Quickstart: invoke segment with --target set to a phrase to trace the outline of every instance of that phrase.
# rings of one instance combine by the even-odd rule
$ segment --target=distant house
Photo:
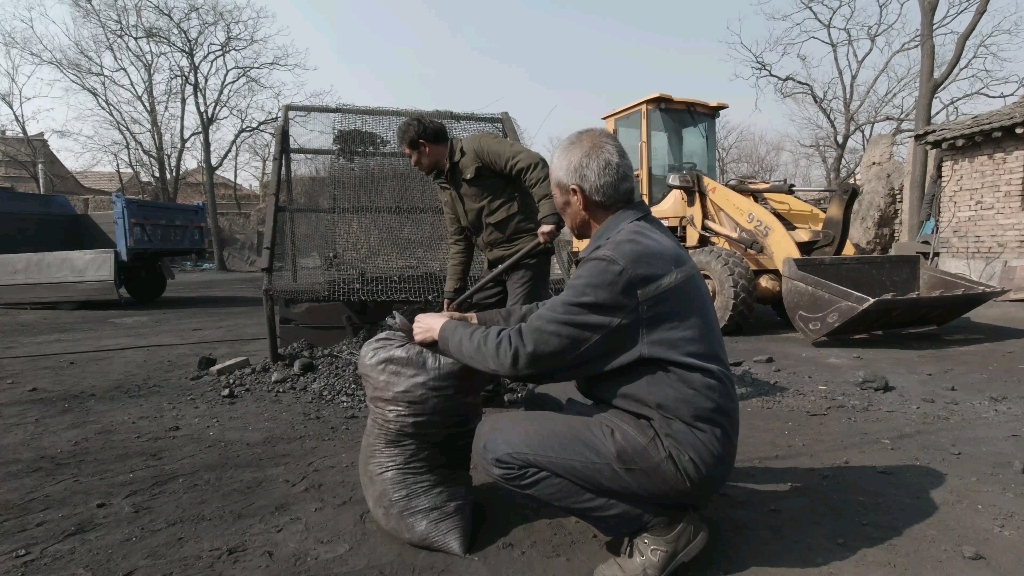
[[[73,173],[80,183],[94,194],[105,194],[122,193],[128,196],[141,196],[148,197],[153,183],[141,181],[135,174],[127,172],[105,171],[83,171]]]
[[[108,194],[120,192],[130,196],[143,196],[149,198],[155,198],[155,185],[151,182],[139,180],[134,174],[122,172],[106,171],[88,171],[74,173],[79,181],[93,194]],[[218,204],[218,212],[231,211],[251,211],[259,204],[259,194],[218,174],[215,178],[215,191]],[[176,201],[182,203],[205,202],[206,198],[202,168],[195,168],[182,173]]]
[[[261,195],[246,187],[216,173],[214,179],[214,189],[218,207],[218,212],[235,211],[244,212],[253,211],[259,204]],[[206,200],[204,172],[201,167],[196,167],[183,173],[179,187],[178,202],[187,203]]]
[[[915,140],[941,152],[941,194],[938,206],[940,265],[943,269],[967,274],[977,279],[1009,287],[1024,289],[1024,96],[1016,102],[989,112],[951,122],[932,126],[915,134]]]
[[[39,184],[40,162],[45,176],[43,192],[48,193],[75,196],[86,196],[94,193],[84,187],[52,151],[43,133],[34,134],[26,138],[21,135],[12,135],[0,129],[0,187],[5,186],[21,192],[34,193],[40,192]]]

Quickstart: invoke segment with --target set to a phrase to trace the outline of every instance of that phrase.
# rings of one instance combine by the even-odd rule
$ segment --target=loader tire
[[[753,315],[755,302],[755,277],[749,266],[737,252],[720,247],[707,247],[693,250],[690,254],[701,273],[711,294],[719,324],[723,334],[733,334],[741,332]]]
[[[165,292],[167,285],[167,279],[157,262],[147,263],[140,266],[126,267],[121,274],[122,285],[131,298],[141,304],[148,304],[158,299]]]

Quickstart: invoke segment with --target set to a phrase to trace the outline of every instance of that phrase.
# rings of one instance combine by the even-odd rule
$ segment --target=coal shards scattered
[[[250,393],[299,394],[308,396],[312,402],[337,405],[342,408],[361,409],[365,404],[365,393],[357,369],[360,348],[372,334],[365,333],[328,348],[318,348],[303,340],[280,350],[281,361],[273,363],[266,359],[247,368],[220,377],[206,376],[202,381],[213,383],[217,389],[231,389],[232,393],[224,398]]]
[[[329,348],[319,348],[303,340],[279,350],[280,362],[273,363],[266,359],[249,367],[218,377],[198,370],[188,378],[209,385],[225,399],[257,393],[286,394],[299,394],[307,396],[313,402],[349,409],[362,409],[365,405],[365,392],[357,369],[360,350],[365,342],[381,331],[389,329],[385,322],[365,328],[356,336]],[[518,404],[531,386],[495,378],[493,384],[484,391],[482,398],[485,406],[500,407]],[[436,304],[424,303],[401,307],[397,311],[412,323],[418,313],[438,311]]]

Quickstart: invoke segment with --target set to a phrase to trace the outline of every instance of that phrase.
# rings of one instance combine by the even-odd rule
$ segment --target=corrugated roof
[[[684,98],[677,98],[667,94],[661,93],[656,93],[625,106],[616,109],[601,117],[605,120],[624,111],[650,101],[665,101],[674,102],[680,104],[691,104],[700,107],[706,108],[714,112],[727,109],[730,105],[720,102],[707,102],[699,100]]]
[[[181,179],[183,183],[205,185],[205,176],[201,166],[182,172]],[[235,182],[215,172],[214,179],[215,185],[220,184],[235,187]],[[250,189],[238,183],[238,190],[239,194],[254,194]]]
[[[133,175],[130,173],[122,173],[119,179],[118,173],[113,171],[86,171],[82,172],[75,172],[74,175],[83,186],[97,190],[113,193],[121,189],[121,178],[127,183],[131,182]]]
[[[915,139],[919,142],[935,147],[946,142],[978,136],[990,136],[989,132],[1002,132],[1004,136],[1008,130],[1012,131],[1020,126],[1024,126],[1024,96],[1015,102],[992,111],[961,119],[931,126],[915,133]]]

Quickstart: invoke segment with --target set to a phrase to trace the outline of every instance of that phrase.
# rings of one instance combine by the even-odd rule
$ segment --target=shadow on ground
[[[152,311],[211,308],[240,308],[263,307],[263,300],[261,296],[209,295],[197,295],[193,296],[164,296],[154,302],[146,304],[141,304],[127,297],[120,301],[88,302],[57,304],[16,305],[1,306],[2,309],[23,310],[57,310],[70,312],[75,311],[108,311],[117,310],[140,311]]]
[[[792,334],[797,336],[797,332],[787,320],[782,320],[774,311],[770,306],[758,305],[755,308],[751,321],[744,325],[742,331],[735,335],[741,337],[766,336],[774,336]]]
[[[540,520],[551,520],[565,517],[564,513],[545,505],[534,498],[511,491],[494,482],[489,482],[472,487],[472,495],[475,503],[474,514],[474,539],[470,553],[475,553],[494,545],[507,536],[518,527]]]
[[[913,350],[937,350],[957,348],[1024,339],[1024,329],[975,321],[967,317],[962,317],[941,327],[887,332],[878,332],[851,337],[823,340],[811,343],[816,348],[852,349]],[[753,319],[737,337],[745,337],[790,335],[802,338],[792,326],[781,320],[769,306],[756,306]]]
[[[785,468],[743,467],[735,470],[729,483],[706,510],[705,517],[711,530],[711,541],[690,567],[690,574],[731,574],[753,568],[816,568],[850,558],[861,550],[877,547],[901,535],[937,512],[938,508],[930,493],[946,481],[942,472],[926,466],[905,465],[883,468],[864,466],[838,466],[823,468]]]
[[[120,306],[128,309],[165,310],[191,308],[230,308],[263,307],[263,297],[258,295],[250,296],[224,295],[196,295],[194,296],[165,296],[158,300],[149,304],[141,305],[129,299]]]
[[[814,347],[825,348],[890,349],[909,350],[950,349],[1024,339],[1024,330],[1016,328],[974,321],[969,318],[961,318],[942,327],[938,328],[870,334],[854,337],[814,342]]]
[[[75,310],[91,310],[96,311],[119,310],[144,311],[215,308],[236,308],[263,307],[262,296],[219,295],[204,294],[200,295],[169,295],[147,304],[141,304],[127,297],[120,302],[93,302],[81,303],[74,307]]]

